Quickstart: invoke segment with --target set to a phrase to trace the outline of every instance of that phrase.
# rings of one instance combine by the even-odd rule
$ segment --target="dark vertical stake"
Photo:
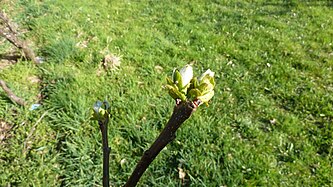
[[[102,135],[103,156],[103,187],[109,187],[109,162],[110,148],[108,144],[108,135],[107,126],[109,119],[109,117],[107,117],[105,121],[98,121]]]

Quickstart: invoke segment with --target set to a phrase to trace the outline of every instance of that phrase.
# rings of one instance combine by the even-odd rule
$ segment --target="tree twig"
[[[3,27],[0,27],[0,36],[4,37],[5,38],[16,47],[21,50],[23,51],[25,57],[30,60],[34,62],[35,64],[39,64],[40,62],[36,57],[36,56],[32,49],[31,49],[26,41],[22,40],[17,36],[19,34],[18,33],[16,29],[11,22],[4,12],[0,11],[0,25],[3,25]]]
[[[108,129],[107,125],[109,120],[109,117],[108,117],[103,121],[98,121],[102,135],[103,159],[103,187],[109,187],[109,162],[110,148],[108,144]]]
[[[124,187],[134,187],[137,183],[145,171],[152,162],[164,147],[169,143],[175,139],[177,130],[185,120],[187,120],[191,115],[197,108],[197,105],[190,101],[186,102],[182,102],[178,104],[174,107],[174,110],[172,115],[165,127],[159,136],[147,151],[145,151],[141,159],[138,163],[135,169],[130,177]]]
[[[110,148],[108,144],[108,124],[110,117],[110,108],[111,110],[109,103],[105,100],[102,102],[98,100],[93,106],[93,112],[91,118],[91,120],[97,120],[102,134],[102,140],[103,160],[103,187],[109,187],[110,183],[109,182],[109,162]]]
[[[26,102],[21,98],[15,95],[7,86],[5,82],[6,81],[0,80],[0,85],[7,95],[9,99],[15,103],[20,104],[18,105],[25,106],[26,104]]]

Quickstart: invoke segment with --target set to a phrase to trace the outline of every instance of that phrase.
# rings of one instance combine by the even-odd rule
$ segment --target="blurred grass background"
[[[202,106],[179,130],[176,140],[166,147],[150,166],[137,186],[332,186],[333,166],[333,110],[333,80],[332,76],[333,58],[333,4],[329,1],[201,1],[113,1],[23,0],[3,1],[0,7],[18,24],[26,38],[32,41],[37,54],[46,60],[38,68],[31,63],[22,61],[0,69],[0,78],[6,81],[12,90],[31,104],[41,102],[42,106],[32,111],[14,104],[0,90],[0,121],[3,137],[0,144],[0,186],[101,186],[102,164],[101,136],[97,125],[89,120],[89,110],[97,99],[108,99],[112,106],[112,119],[109,127],[111,152],[110,175],[113,186],[123,186],[143,152],[156,138],[171,114],[174,103],[163,88],[166,76],[171,76],[172,69],[192,62],[197,76],[209,68],[216,73],[216,94],[208,107]],[[117,69],[105,71],[100,63],[108,53],[121,58],[121,64]],[[1,39],[1,56],[14,51],[7,42]],[[187,174],[184,180],[178,178],[179,167]]]

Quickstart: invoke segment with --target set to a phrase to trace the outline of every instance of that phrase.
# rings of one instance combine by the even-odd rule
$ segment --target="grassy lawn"
[[[0,78],[6,81],[11,89],[30,104],[40,102],[42,106],[32,111],[14,104],[7,98],[4,92],[0,90],[0,158],[0,186],[101,186],[102,164],[101,135],[97,124],[89,120],[89,111],[96,100],[108,99],[112,106],[112,117],[109,128],[111,152],[110,174],[112,186],[120,186],[124,184],[144,151],[149,147],[164,126],[171,114],[174,103],[163,88],[166,83],[165,78],[171,75],[173,69],[193,62],[195,71],[200,73],[209,68],[216,73],[216,84],[215,95],[209,106],[201,106],[179,131],[176,140],[166,147],[150,166],[141,179],[138,186],[333,186],[333,4],[328,1],[228,1],[131,1],[127,0],[75,1],[64,0],[54,1],[17,0],[9,1],[4,0],[0,6],[20,27],[25,37],[33,42],[35,51],[46,60],[39,66],[23,61],[0,69]],[[121,64],[117,69],[103,68],[101,62],[104,57],[112,54],[121,58]],[[0,39],[0,55],[4,56],[13,50],[7,42]],[[187,174],[184,180],[179,179],[179,167]],[[6,62],[0,58],[0,65]]]

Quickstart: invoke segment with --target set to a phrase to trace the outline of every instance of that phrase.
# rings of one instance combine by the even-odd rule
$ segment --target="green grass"
[[[33,111],[15,105],[0,91],[0,119],[13,127],[7,132],[8,138],[0,143],[0,186],[100,186],[102,175],[101,135],[97,124],[89,121],[89,110],[97,99],[108,99],[112,106],[112,118],[109,126],[111,153],[110,173],[112,186],[120,186],[124,184],[144,151],[149,147],[170,117],[174,103],[163,88],[166,76],[171,76],[172,69],[193,62],[197,75],[209,68],[216,72],[216,94],[208,107],[202,106],[179,130],[176,140],[166,147],[150,166],[139,182],[140,186],[333,186],[333,73],[333,4],[329,1],[234,1],[147,1],[143,2],[129,1],[50,1],[18,0],[3,7],[10,10],[9,14],[26,32],[25,37],[34,42],[34,48],[39,56],[45,57],[45,63],[38,67],[29,62],[20,61],[16,64],[0,70],[0,78],[6,81],[12,90],[31,104],[38,102],[38,93],[42,98],[42,107]],[[98,73],[100,61],[107,52],[121,57],[121,65],[118,70]],[[186,172],[185,184],[178,177],[178,166]],[[9,45],[5,42],[0,44],[1,54],[7,53]],[[33,76],[39,77],[39,84],[28,80]],[[87,47],[82,48],[78,43],[86,43]],[[157,71],[155,66],[162,66],[162,70]],[[44,118],[35,125],[44,113]]]

